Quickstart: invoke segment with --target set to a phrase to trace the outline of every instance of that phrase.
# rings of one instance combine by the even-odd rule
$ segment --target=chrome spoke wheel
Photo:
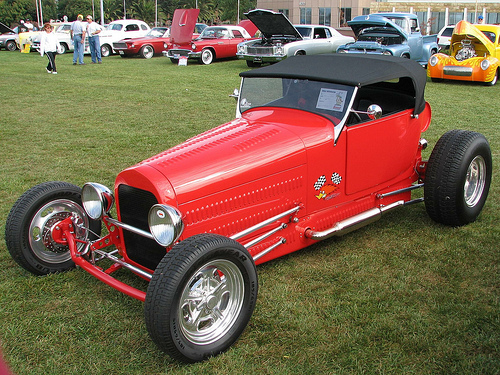
[[[241,272],[235,264],[229,261],[221,259],[209,262],[198,270],[188,282],[182,293],[180,301],[179,316],[181,328],[186,338],[191,342],[198,345],[204,345],[212,343],[225,335],[239,315],[243,304],[244,292],[244,280]]]
[[[472,161],[469,166],[467,172],[464,187],[464,195],[465,201],[468,207],[473,207],[477,205],[482,196],[485,185],[486,168],[485,159],[481,156],[476,156]]]

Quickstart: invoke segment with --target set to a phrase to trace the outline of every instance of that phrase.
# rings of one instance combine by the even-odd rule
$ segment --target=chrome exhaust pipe
[[[375,208],[368,210],[344,220],[337,223],[333,227],[323,231],[315,231],[309,228],[306,229],[304,233],[305,237],[315,240],[321,240],[329,238],[333,236],[341,236],[378,220],[382,215],[384,213],[398,207],[405,205],[405,201],[401,200],[379,208]]]

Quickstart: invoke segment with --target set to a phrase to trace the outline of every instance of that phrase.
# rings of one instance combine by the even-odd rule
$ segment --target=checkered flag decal
[[[334,172],[331,177],[331,179],[332,183],[336,185],[340,184],[340,183],[342,180],[342,178],[338,173]]]
[[[314,184],[314,189],[317,190],[318,190],[325,184],[326,180],[326,176],[323,175],[318,178],[318,179]]]

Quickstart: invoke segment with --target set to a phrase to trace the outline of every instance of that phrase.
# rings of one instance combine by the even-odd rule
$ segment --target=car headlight
[[[276,46],[275,49],[275,54],[278,55],[284,55],[284,50],[282,46]]]
[[[148,218],[149,228],[151,233],[158,244],[165,247],[172,245],[180,236],[184,228],[180,212],[176,209],[174,207],[162,204],[157,204],[152,206],[149,212]]]
[[[245,54],[245,46],[241,45],[238,45],[237,49],[237,53],[243,54],[244,52]]]
[[[429,60],[429,64],[432,66],[435,66],[438,62],[438,58],[434,55],[432,56],[431,56]]]
[[[193,42],[191,46],[191,47],[193,51],[196,50],[196,46]]]
[[[487,59],[483,59],[485,60],[482,60],[480,65],[482,70],[487,70],[490,66],[490,61]]]
[[[84,210],[91,219],[98,220],[109,213],[114,203],[114,197],[112,192],[106,186],[96,183],[86,183],[82,189],[82,202]]]
[[[164,48],[167,49],[168,49],[168,44],[166,43],[164,43]]]

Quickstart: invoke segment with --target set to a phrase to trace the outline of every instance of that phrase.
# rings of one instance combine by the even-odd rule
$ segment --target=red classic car
[[[156,54],[161,54],[164,48],[164,43],[169,40],[169,36],[170,32],[168,27],[153,27],[144,37],[125,39],[113,43],[113,49],[123,57],[129,57],[135,55],[139,55],[144,58],[148,59],[153,57]]]
[[[423,201],[430,218],[445,225],[460,226],[475,221],[487,199],[492,173],[492,159],[489,144],[483,135],[471,131],[453,130],[440,137],[428,161],[420,156],[427,143],[421,136],[431,122],[431,108],[424,98],[426,72],[413,60],[387,56],[332,54],[290,57],[277,64],[241,73],[242,83],[234,95],[237,99],[237,118],[120,172],[112,189],[95,182],[86,183],[82,188],[66,182],[45,182],[30,189],[17,200],[7,217],[5,235],[8,250],[17,263],[34,274],[41,275],[69,270],[76,265],[116,289],[145,303],[144,314],[148,332],[157,346],[173,357],[186,362],[200,361],[225,351],[237,340],[251,318],[257,299],[258,288],[257,265],[301,249],[327,238],[341,235],[374,221],[388,211]],[[112,273],[123,267],[149,281],[146,292],[121,281]],[[423,189],[423,196],[411,197],[414,189]],[[115,203],[117,216],[109,214]],[[100,236],[102,224],[106,227],[105,235]]]
[[[163,55],[171,59],[172,63],[177,63],[181,57],[186,57],[189,59],[195,59],[206,65],[210,64],[216,59],[236,57],[237,45],[242,42],[252,38],[246,29],[240,26],[222,25],[224,26],[212,26],[205,28],[198,38],[192,41],[181,42],[173,41],[165,45],[166,51],[163,52]]]

